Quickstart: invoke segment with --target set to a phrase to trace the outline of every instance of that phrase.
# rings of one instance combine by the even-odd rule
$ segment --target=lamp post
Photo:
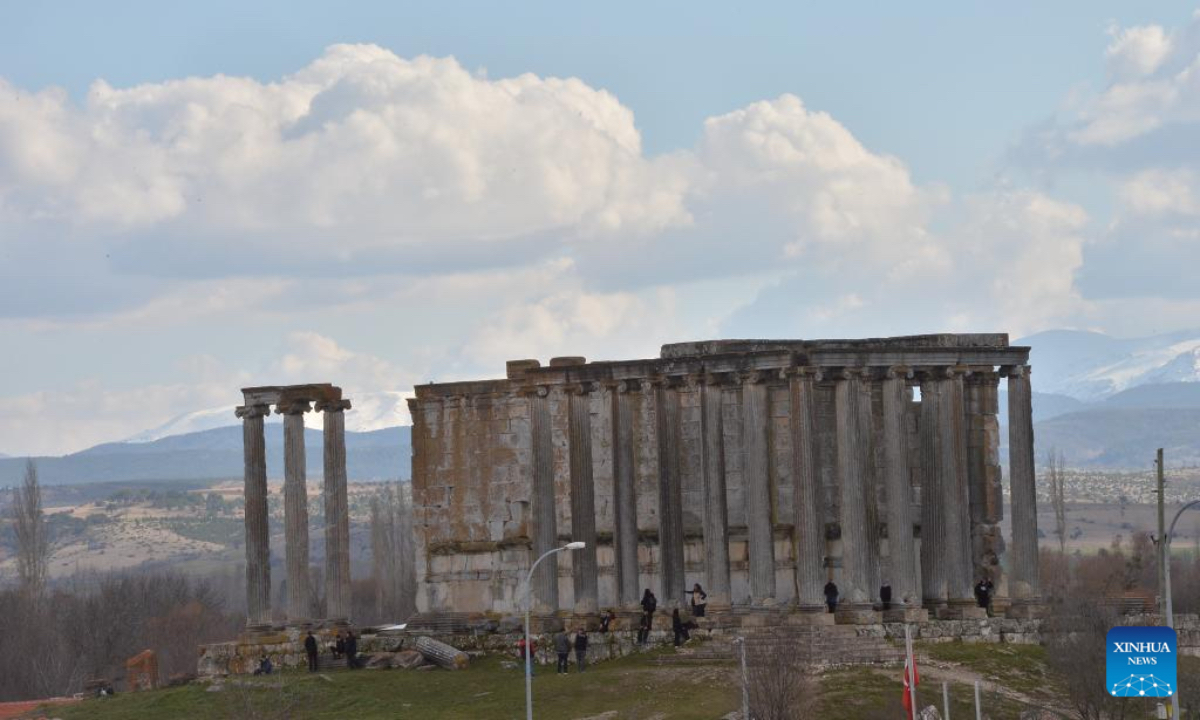
[[[525,598],[526,602],[524,631],[525,643],[524,655],[525,660],[526,715],[528,720],[533,720],[532,703],[532,691],[531,676],[532,668],[530,636],[531,590],[531,581],[534,572],[542,560],[551,555],[559,552],[580,550],[586,548],[586,543],[582,541],[573,541],[561,547],[552,549],[541,555],[532,565],[527,575],[525,583]]]
[[[1171,587],[1170,562],[1170,544],[1175,525],[1180,517],[1187,509],[1200,504],[1200,500],[1194,500],[1182,506],[1175,515],[1168,529],[1162,539],[1164,551],[1163,571],[1164,585],[1163,591],[1165,596],[1166,620],[1167,627],[1174,629],[1173,606]],[[1179,718],[1178,696],[1179,692],[1178,679],[1171,697],[1172,709],[1172,718]]]

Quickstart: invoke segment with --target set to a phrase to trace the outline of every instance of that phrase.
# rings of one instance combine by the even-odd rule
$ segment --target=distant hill
[[[1200,464],[1200,408],[1166,408],[1102,407],[1058,416],[1035,423],[1035,438],[1039,464],[1044,454],[1052,448],[1062,452],[1068,466],[1119,469],[1145,469],[1150,467],[1156,448],[1163,447],[1170,466]]]
[[[47,484],[76,484],[96,482],[138,481],[206,480],[243,477],[242,427],[234,426],[177,435],[146,442],[105,443],[67,456],[36,458],[40,481]],[[375,431],[346,433],[347,473],[351,480],[364,481],[406,479],[411,475],[411,428],[392,427]],[[282,478],[283,431],[277,424],[266,429],[268,477]],[[310,478],[323,475],[323,433],[315,430],[305,430],[307,471]],[[0,462],[0,486],[16,485],[20,480],[25,468],[25,458],[2,458]]]

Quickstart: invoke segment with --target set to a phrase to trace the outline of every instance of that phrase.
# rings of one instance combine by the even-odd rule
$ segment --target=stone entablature
[[[647,586],[667,605],[686,601],[685,590],[701,582],[713,607],[792,604],[811,611],[822,607],[825,580],[838,582],[844,610],[869,612],[883,580],[891,582],[894,602],[935,610],[941,615],[970,614],[973,582],[984,572],[992,577],[1005,601],[1038,598],[1027,347],[1010,346],[1004,333],[813,341],[727,340],[666,345],[658,359],[589,363],[578,357],[508,362],[506,379],[421,385],[409,403],[413,419],[413,482],[420,612],[513,611],[521,605],[520,583],[533,557],[572,538],[589,543],[587,551],[550,557],[536,576],[532,593],[537,611],[595,612],[598,607],[632,607]],[[1002,506],[997,387],[1005,375],[1009,382],[1014,527],[1019,529],[1010,550],[999,534]]]

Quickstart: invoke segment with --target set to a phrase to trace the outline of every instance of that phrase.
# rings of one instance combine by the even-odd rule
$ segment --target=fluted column
[[[917,575],[908,457],[909,453],[908,430],[906,421],[910,394],[907,384],[908,368],[890,368],[882,382],[882,434],[888,514],[887,518],[891,584],[894,598],[906,606],[921,607],[920,579]]]
[[[636,381],[622,381],[617,383],[612,394],[613,399],[614,503],[614,534],[618,598],[622,606],[636,606],[639,598],[637,507],[634,467],[634,442],[632,400],[630,393],[638,388]]]
[[[726,484],[724,470],[724,448],[721,389],[715,376],[707,375],[699,380],[701,409],[702,461],[702,473],[705,503],[703,525],[707,590],[709,604],[716,606],[728,606],[731,601]]]
[[[941,476],[944,499],[946,539],[946,572],[948,601],[957,605],[971,607],[975,606],[973,595],[968,477],[967,466],[967,439],[963,383],[963,372],[955,368],[945,368],[945,379],[939,381],[942,385],[940,423]]]
[[[816,414],[815,383],[820,377],[816,372],[805,369],[799,369],[790,375],[790,409],[792,440],[792,473],[794,485],[794,535],[796,566],[797,602],[802,610],[823,611],[824,564],[826,552],[825,530],[820,511],[819,479],[816,467]]]
[[[842,602],[849,610],[869,608],[873,593],[870,586],[871,548],[869,538],[867,504],[867,462],[871,461],[866,451],[869,428],[862,426],[862,403],[870,400],[865,394],[860,370],[848,368],[836,385],[835,394],[837,473],[840,494],[839,511],[842,552],[842,583],[839,587]]]
[[[558,546],[554,483],[554,466],[551,419],[548,386],[538,386],[530,391],[530,408],[533,470],[531,494],[533,526],[531,564],[548,551]],[[531,581],[532,607],[541,612],[554,612],[558,610],[558,576],[557,553],[542,561]]]
[[[315,409],[323,414],[323,462],[324,468],[323,491],[325,522],[325,579],[326,615],[329,620],[349,621],[352,607],[350,566],[350,546],[344,412],[352,407],[349,400],[318,401]]]
[[[770,468],[769,399],[765,376],[758,372],[750,372],[743,377],[742,394],[744,449],[744,474],[747,497],[747,528],[749,544],[749,567],[751,599],[756,604],[776,598],[774,542],[774,519]]]
[[[930,372],[922,375],[919,429],[921,468],[921,543],[920,556],[922,576],[922,594],[924,605],[931,609],[945,605],[947,599],[946,556],[945,502],[941,472],[942,462],[940,425],[942,385]]]
[[[1036,494],[1034,462],[1034,444],[1029,366],[1014,366],[1008,370],[1008,391],[1010,486],[1012,521],[1012,558],[1010,578],[1010,594],[1014,599],[1032,601],[1040,599],[1038,556]]]
[[[264,418],[270,411],[267,405],[238,406],[235,415],[243,420],[244,464],[244,513],[247,589],[247,612],[249,625],[266,625],[271,623],[271,596],[268,495],[264,430]]]
[[[308,506],[306,480],[306,457],[303,414],[311,410],[311,403],[306,400],[280,402],[275,411],[284,416],[284,497],[286,561],[287,573],[287,614],[289,622],[304,622],[311,618],[309,587],[309,557]]]
[[[575,613],[592,614],[598,611],[598,568],[596,552],[596,526],[591,437],[591,423],[589,394],[592,389],[591,382],[568,387],[568,423],[571,491],[571,540],[586,542],[585,548],[572,555],[572,568],[574,587]]]
[[[659,467],[659,544],[662,584],[660,600],[670,606],[684,602],[686,587],[681,475],[679,456],[680,430],[680,406],[678,392],[666,379],[660,379],[653,384],[656,409]]]
[[[999,375],[990,366],[983,368],[973,368],[973,372],[965,378],[966,405],[968,433],[968,467],[971,523],[973,578],[988,577],[1008,595],[1000,559],[1004,551],[1004,543],[1000,526],[1003,516],[1002,472],[999,463],[998,387]]]

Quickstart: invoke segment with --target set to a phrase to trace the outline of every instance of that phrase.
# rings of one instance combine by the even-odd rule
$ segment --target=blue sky
[[[296,3],[110,4],[74,3],[10,5],[0,37],[0,330],[21,351],[0,360],[0,395],[14,411],[0,428],[0,452],[62,452],[135,433],[183,411],[235,402],[238,383],[325,379],[364,391],[401,388],[425,380],[497,374],[507,357],[581,353],[598,358],[653,354],[660,343],[706,335],[820,336],[979,329],[1026,333],[1053,327],[1091,328],[1126,336],[1194,325],[1197,295],[1178,267],[1196,259],[1200,185],[1193,173],[1200,88],[1189,71],[1200,51],[1194,3],[925,4],[880,9],[861,4],[778,4],[734,9],[727,4],[367,3],[335,8]],[[1146,278],[1126,271],[1135,253]]]

